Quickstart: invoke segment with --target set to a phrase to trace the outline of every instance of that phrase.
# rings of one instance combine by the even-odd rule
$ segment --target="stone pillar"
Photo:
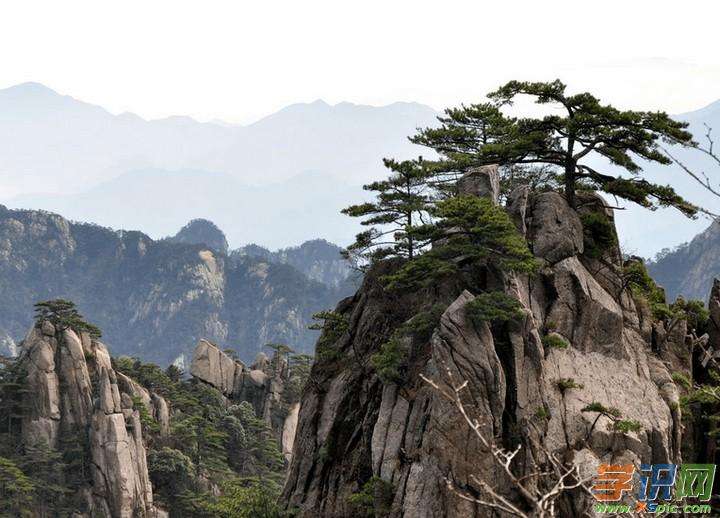
[[[488,165],[471,168],[458,180],[458,190],[461,195],[475,195],[481,197],[490,197],[495,204],[498,204],[500,190],[498,165]]]

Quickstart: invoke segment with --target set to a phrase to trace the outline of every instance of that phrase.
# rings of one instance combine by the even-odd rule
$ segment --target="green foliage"
[[[152,435],[150,434],[159,432],[160,428],[157,422],[150,414],[142,399],[138,396],[132,396],[133,408],[138,410],[140,420],[144,433],[147,433],[147,437]]]
[[[489,199],[469,195],[451,197],[438,202],[428,211],[435,219],[434,223],[417,226],[410,232],[417,243],[432,247],[421,256],[407,262],[396,272],[385,277],[388,289],[409,289],[431,285],[438,279],[455,273],[460,266],[489,262],[503,269],[521,272],[534,272],[538,265],[531,253],[524,238],[520,235],[507,213]]]
[[[317,322],[310,325],[308,329],[321,330],[321,335],[316,345],[316,354],[319,360],[326,362],[331,362],[339,359],[340,353],[336,346],[338,341],[349,328],[349,324],[344,316],[334,311],[324,311],[316,313],[311,317]]]
[[[673,304],[666,304],[664,292],[651,278],[642,260],[631,260],[624,266],[622,275],[625,285],[629,287],[634,297],[647,301],[655,319],[670,321],[686,320],[689,328],[694,330],[699,334],[705,331],[709,322],[709,312],[702,301],[696,300],[687,301],[680,296]]]
[[[165,446],[158,449],[151,448],[148,454],[148,470],[151,478],[157,487],[165,489],[169,494],[177,494],[184,488],[189,486],[193,480],[194,472],[194,466],[192,460],[182,452],[176,449]]]
[[[556,381],[556,384],[559,390],[564,394],[567,390],[574,389],[580,389],[584,388],[584,385],[575,382],[574,378],[561,378]]]
[[[404,383],[410,348],[413,343],[421,343],[427,341],[438,324],[445,307],[440,304],[436,304],[427,310],[420,312],[396,329],[388,340],[380,346],[379,351],[371,356],[371,362],[382,382],[388,384],[393,383],[400,384]]]
[[[689,328],[695,330],[698,335],[702,334],[707,329],[710,318],[710,313],[701,300],[690,300],[686,302],[684,298],[680,297],[674,303],[670,305],[670,309],[673,315],[677,318],[682,318],[686,320]]]
[[[299,402],[304,388],[310,377],[313,359],[312,356],[304,354],[294,354],[289,356],[289,376],[285,385],[283,395],[285,400],[290,404]]]
[[[52,512],[68,515],[84,508],[84,503],[74,501],[76,488],[88,483],[91,478],[89,443],[86,437],[78,437],[75,430],[61,430],[58,447],[54,449],[43,443],[21,446],[21,419],[29,410],[26,406],[27,389],[25,363],[21,361],[10,361],[4,367],[0,367],[0,455],[17,467],[32,483],[33,489],[30,495],[32,501],[31,508],[44,515],[48,515]]]
[[[551,333],[553,334],[546,335],[542,337],[542,342],[543,346],[547,348],[566,349],[570,346],[569,342],[562,337],[556,333]]]
[[[215,517],[232,503],[222,495],[218,497],[206,491],[208,482],[219,485],[231,480],[249,477],[261,477],[265,483],[278,483],[283,479],[284,458],[272,433],[263,419],[257,417],[251,404],[247,402],[228,406],[227,401],[216,389],[195,380],[183,380],[179,370],[171,368],[164,370],[155,365],[143,363],[133,358],[122,357],[114,360],[115,368],[150,389],[162,395],[172,409],[169,436],[158,436],[156,426],[148,426],[149,447],[148,456],[148,467],[156,498],[174,516]],[[143,422],[142,402],[134,398],[134,406],[139,409]]]
[[[21,517],[32,516],[33,495],[35,487],[31,479],[10,459],[4,457],[0,457],[0,515],[5,516],[16,516]]]
[[[584,254],[589,257],[594,258],[601,258],[606,251],[617,244],[617,236],[614,227],[605,213],[597,212],[589,212],[580,216],[583,227],[584,235]]]
[[[393,492],[393,487],[391,483],[384,480],[379,477],[374,476],[365,483],[360,491],[349,496],[348,501],[353,512],[353,516],[368,518],[381,518],[389,515],[391,507]]]
[[[392,172],[385,181],[377,181],[363,187],[378,194],[376,201],[353,205],[341,211],[346,215],[365,218],[361,224],[372,228],[358,234],[354,243],[348,247],[345,254],[366,260],[391,256],[396,256],[412,258],[419,250],[411,231],[413,227],[427,217],[430,200],[430,191],[427,181],[429,173],[421,159],[399,162],[385,158],[384,164]]]
[[[602,103],[590,93],[567,94],[565,85],[557,80],[552,82],[527,82],[511,81],[488,95],[490,102],[445,110],[445,117],[440,117],[440,127],[424,129],[411,139],[414,143],[432,148],[441,158],[432,164],[435,176],[441,180],[449,181],[470,167],[491,164],[514,167],[544,166],[554,171],[556,180],[564,182],[566,198],[574,207],[576,190],[582,188],[602,191],[634,202],[651,209],[668,206],[676,207],[686,215],[695,216],[697,209],[677,195],[672,188],[650,183],[641,177],[642,169],[636,159],[667,165],[672,162],[657,145],[662,140],[685,144],[693,143],[691,134],[686,131],[686,123],[676,121],[660,112],[623,111]],[[506,116],[500,109],[513,103],[518,96],[528,96],[539,104],[551,106],[550,114],[539,118],[518,118]],[[624,170],[625,176],[616,176],[595,170],[597,154]]]
[[[371,363],[376,370],[378,375],[383,382],[387,384],[392,383],[401,383],[404,379],[401,373],[402,366],[406,359],[408,352],[408,345],[406,340],[401,336],[394,334],[389,340],[381,345],[379,351],[371,356]]]
[[[484,322],[504,322],[521,320],[526,315],[520,302],[516,299],[511,297],[500,291],[494,291],[481,293],[472,300],[466,304],[465,309],[467,315],[477,326]]]
[[[596,412],[607,416],[613,418],[620,418],[621,414],[620,410],[614,407],[606,407],[602,404],[598,402],[592,402],[584,407],[581,411],[584,412]]]
[[[610,419],[611,422],[608,425],[608,429],[614,431],[622,433],[637,432],[642,429],[642,425],[637,420],[621,420],[622,414],[619,409],[612,407],[607,407],[598,402],[592,402],[586,406],[580,411],[585,412],[595,412],[599,414],[598,417],[602,415]],[[595,423],[599,420],[596,418]],[[595,425],[593,422],[593,429]]]
[[[282,518],[290,515],[279,504],[280,487],[276,482],[251,477],[233,480],[224,484],[222,490],[222,494],[213,506],[213,510],[218,518]]]
[[[688,390],[692,389],[692,383],[688,377],[683,373],[677,372],[672,374],[672,380],[678,385]]]
[[[85,321],[76,308],[73,302],[61,299],[52,300],[41,302],[35,304],[36,320],[39,323],[46,320],[51,322],[57,331],[62,331],[66,329],[71,329],[79,333],[86,332],[93,338],[99,339],[102,334],[99,328]]]
[[[550,418],[550,412],[545,406],[537,407],[534,417],[539,420],[546,420]]]
[[[622,278],[625,285],[629,287],[634,297],[646,301],[649,305],[654,318],[658,320],[664,320],[672,317],[672,313],[671,308],[665,303],[665,294],[663,290],[659,288],[650,276],[644,263],[640,260],[630,260],[623,268]]]
[[[614,431],[626,434],[632,432],[639,432],[642,428],[642,424],[635,420],[619,420],[614,422],[609,427]]]

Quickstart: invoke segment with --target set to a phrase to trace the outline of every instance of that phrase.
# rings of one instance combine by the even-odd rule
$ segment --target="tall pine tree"
[[[689,216],[694,216],[698,210],[676,193],[672,187],[654,184],[643,178],[638,159],[667,165],[672,161],[659,149],[659,142],[666,141],[683,144],[692,143],[692,137],[685,129],[688,124],[673,120],[664,112],[622,111],[602,103],[590,93],[568,95],[564,84],[558,80],[549,83],[512,81],[488,95],[492,102],[447,110],[440,127],[421,130],[411,141],[434,149],[442,157],[434,164],[437,179],[452,179],[469,167],[491,164],[514,167],[551,167],[563,184],[567,201],[575,207],[576,191],[580,188],[599,190],[636,203],[647,208],[674,207]],[[515,118],[504,115],[500,108],[512,104],[518,96],[530,96],[536,103],[560,109],[538,118]],[[624,175],[601,172],[587,160],[597,154],[625,171]]]
[[[421,157],[420,159],[397,162],[391,159],[385,159],[384,164],[392,172],[386,180],[374,182],[364,186],[365,190],[377,192],[377,201],[353,205],[341,212],[354,217],[365,217],[361,225],[372,227],[358,234],[355,242],[347,250],[349,255],[362,259],[375,259],[392,255],[406,257],[411,259],[419,252],[410,230],[416,225],[426,220],[430,199],[430,193],[427,180],[429,173]]]

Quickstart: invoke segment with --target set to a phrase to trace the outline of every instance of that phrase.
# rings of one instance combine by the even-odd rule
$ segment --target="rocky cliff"
[[[666,250],[647,266],[653,278],[666,289],[669,297],[674,298],[678,296],[693,299],[707,300],[709,290],[714,277],[720,276],[720,222],[716,221],[690,242],[680,246],[673,250]]]
[[[374,512],[374,516],[413,517],[483,517],[509,514],[477,502],[490,499],[489,490],[532,516],[536,505],[512,480],[493,455],[494,446],[517,453],[510,464],[513,475],[531,495],[550,492],[548,477],[537,477],[538,472],[572,469],[578,482],[596,473],[599,463],[679,462],[681,455],[681,426],[678,388],[671,376],[678,371],[688,373],[691,357],[685,322],[672,325],[653,316],[647,298],[627,287],[624,264],[617,244],[612,213],[599,197],[585,195],[578,210],[571,209],[560,194],[519,188],[510,195],[507,208],[542,266],[534,276],[508,274],[489,266],[467,271],[428,288],[412,292],[387,291],[381,279],[397,267],[391,260],[379,264],[367,275],[358,293],[340,303],[335,312],[346,325],[335,330],[326,328],[321,339],[326,351],[314,366],[302,399],[295,445],[283,496],[288,506],[299,506],[304,517],[342,517]],[[490,290],[500,290],[520,303],[523,318],[506,322],[474,318],[468,313],[473,301]],[[559,516],[583,516],[592,504],[590,495],[582,486],[566,492],[555,504]],[[462,183],[476,193],[495,196],[497,181],[491,168]],[[392,378],[380,375],[375,357],[385,350],[400,351]],[[476,431],[444,394],[457,394]]]
[[[18,366],[26,372],[21,435],[21,442],[26,451],[35,448],[47,448],[51,451],[63,451],[73,447],[81,470],[88,475],[76,488],[77,494],[74,498],[84,510],[83,516],[130,518],[139,516],[160,517],[167,515],[153,505],[153,490],[149,478],[139,402],[156,417],[162,430],[167,431],[169,416],[167,405],[159,395],[150,393],[130,379],[114,370],[106,347],[86,333],[78,334],[71,329],[60,330],[47,320],[33,327],[22,342]],[[50,507],[54,502],[45,502]]]
[[[291,369],[287,356],[278,351],[270,359],[263,353],[258,353],[253,364],[248,366],[230,356],[213,344],[205,340],[200,340],[194,352],[190,370],[192,376],[216,388],[231,401],[246,401],[251,403],[257,415],[273,430],[280,448],[288,461],[291,457],[297,424],[299,409],[298,394],[292,392],[290,385],[295,381],[301,386],[306,382],[301,372]]]
[[[8,210],[0,207],[0,354],[9,355],[29,325],[32,305],[40,300],[62,297],[74,301],[85,315],[103,329],[106,341],[116,355],[128,355],[166,365],[183,356],[189,360],[194,345],[202,337],[235,349],[243,359],[251,360],[266,342],[289,342],[299,350],[310,350],[317,334],[306,329],[312,314],[333,306],[346,288],[335,288],[312,280],[292,266],[256,257],[229,258],[221,252],[201,244],[154,241],[140,232],[114,231],[93,225],[73,223],[57,215],[39,211]]]

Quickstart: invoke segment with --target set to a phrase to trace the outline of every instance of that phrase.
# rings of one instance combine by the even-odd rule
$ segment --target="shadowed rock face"
[[[584,477],[596,473],[599,463],[679,462],[681,454],[678,391],[666,362],[690,363],[690,349],[683,347],[685,331],[674,330],[660,346],[658,340],[664,324],[653,322],[647,306],[637,303],[621,285],[618,273],[622,267],[619,250],[613,245],[600,258],[583,256],[583,228],[578,215],[558,193],[533,194],[526,191],[511,194],[509,210],[543,266],[535,277],[498,272],[490,268],[466,273],[479,280],[473,289],[459,276],[432,290],[400,294],[386,293],[379,280],[393,265],[383,263],[368,274],[359,292],[336,307],[350,328],[332,347],[339,355],[316,363],[302,398],[294,450],[283,497],[289,506],[300,506],[303,516],[353,517],[350,499],[372,477],[381,477],[392,489],[381,503],[392,517],[494,517],[489,509],[463,500],[447,488],[446,479],[472,494],[480,494],[479,477],[521,508],[526,505],[486,450],[473,435],[458,410],[421,379],[421,374],[447,389],[467,381],[462,400],[476,418],[483,433],[508,449],[521,448],[514,465],[519,477],[533,472],[532,463],[542,462],[544,448],[579,468]],[[403,382],[382,383],[369,360],[399,325],[435,303],[445,308],[430,337],[411,343]],[[522,303],[526,315],[521,321],[502,324],[473,323],[465,314],[466,304],[482,290],[502,290]],[[619,410],[623,419],[639,422],[640,432],[613,432],[611,419],[581,410],[594,401]],[[560,516],[581,516],[593,502],[582,493],[576,492],[560,501]],[[543,337],[551,332],[569,343],[566,349],[543,345]],[[612,225],[612,217],[595,197],[584,210],[598,210]],[[574,386],[561,388],[559,380],[574,379]],[[473,185],[493,185],[491,178],[484,183],[472,178]]]
[[[24,397],[27,410],[22,420],[22,441],[25,446],[39,446],[43,444],[52,448],[61,448],[60,435],[65,434],[73,438],[73,442],[88,447],[91,459],[92,484],[78,489],[90,512],[90,516],[132,518],[139,515],[160,518],[167,514],[153,506],[153,492],[148,473],[146,455],[139,410],[134,407],[133,398],[139,398],[157,419],[162,433],[167,432],[169,419],[167,403],[158,394],[151,394],[130,379],[113,370],[107,348],[101,343],[84,334],[79,336],[72,330],[57,331],[50,322],[44,321],[40,327],[33,327],[23,341],[19,361],[24,364],[27,372],[27,392]]]

